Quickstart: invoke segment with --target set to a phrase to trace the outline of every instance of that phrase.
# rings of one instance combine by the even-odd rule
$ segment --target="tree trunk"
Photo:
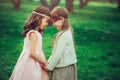
[[[54,7],[58,5],[60,1],[61,0],[51,0],[50,5],[50,11],[52,11]]]
[[[120,0],[118,0],[118,8],[120,11]]]
[[[113,3],[113,0],[108,0],[109,3]]]
[[[49,5],[48,5],[46,0],[40,0],[41,4],[46,7],[49,7]]]
[[[73,12],[74,7],[73,4],[74,0],[66,0],[66,7],[69,12]]]
[[[83,8],[84,7],[88,4],[89,0],[79,0],[79,8]]]
[[[11,1],[15,9],[18,10],[20,9],[21,0],[16,0],[18,1],[12,0]]]

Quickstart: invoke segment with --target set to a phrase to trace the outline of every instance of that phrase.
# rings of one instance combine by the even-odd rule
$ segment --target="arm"
[[[45,67],[49,70],[53,70],[55,68],[59,61],[63,53],[64,49],[66,45],[67,40],[65,35],[61,35],[58,40],[57,43],[56,47],[54,51],[55,51],[52,56],[50,62],[49,60],[49,64]]]
[[[37,35],[33,32],[32,31],[29,35],[30,41],[30,57],[31,57],[40,63],[46,64],[44,63],[46,62],[42,61],[42,60],[36,53],[36,45],[38,38],[37,40]]]

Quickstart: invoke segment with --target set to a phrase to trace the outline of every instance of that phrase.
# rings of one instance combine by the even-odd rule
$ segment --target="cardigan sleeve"
[[[52,71],[56,66],[60,60],[60,59],[62,55],[66,45],[67,39],[65,34],[62,34],[58,39],[58,41],[56,43],[56,47],[53,54],[52,53],[51,59],[48,65],[47,64],[47,69]]]

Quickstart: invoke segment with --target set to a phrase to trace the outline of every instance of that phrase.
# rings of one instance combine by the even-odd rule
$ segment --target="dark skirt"
[[[49,80],[77,80],[77,73],[76,66],[77,65],[74,64],[64,67],[55,68],[51,74],[51,79]]]

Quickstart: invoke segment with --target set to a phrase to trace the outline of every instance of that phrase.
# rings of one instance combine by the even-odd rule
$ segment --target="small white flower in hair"
[[[33,11],[33,13],[41,16],[49,18],[47,15],[39,13],[35,11]]]

